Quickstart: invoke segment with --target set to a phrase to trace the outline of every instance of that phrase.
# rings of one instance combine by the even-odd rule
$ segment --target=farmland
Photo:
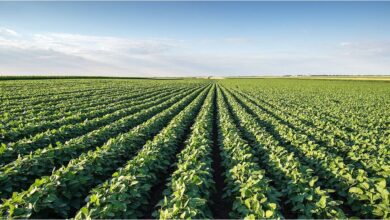
[[[63,79],[0,80],[1,117],[0,138],[0,218],[154,218],[169,219],[184,218],[372,218],[390,218],[390,83],[385,81],[306,79],[174,79]]]

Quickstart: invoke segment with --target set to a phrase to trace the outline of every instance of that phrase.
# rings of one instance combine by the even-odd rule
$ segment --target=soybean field
[[[390,81],[273,78],[253,79],[73,79],[59,79],[20,79],[0,80],[0,143],[0,218],[150,219],[229,218],[261,219],[308,218],[390,218]]]

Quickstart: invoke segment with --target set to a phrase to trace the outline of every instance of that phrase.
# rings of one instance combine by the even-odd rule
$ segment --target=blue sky
[[[390,74],[390,2],[0,2],[0,73],[6,75],[25,74],[147,76],[192,76],[315,74]]]

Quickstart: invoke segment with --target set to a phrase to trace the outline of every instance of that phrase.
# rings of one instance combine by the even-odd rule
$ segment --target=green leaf
[[[359,188],[357,187],[351,187],[349,190],[350,193],[354,193],[362,195],[363,194],[365,193]]]
[[[386,187],[386,180],[385,179],[381,179],[377,184],[379,187],[385,189]]]
[[[88,208],[87,207],[83,207],[82,209],[81,207],[81,211],[84,215],[88,216]]]
[[[251,215],[248,215],[243,219],[248,220],[255,220],[256,218],[257,217],[253,214],[249,214]]]
[[[321,196],[321,198],[316,204],[321,208],[325,208],[326,206],[326,198],[328,197],[324,196]]]
[[[310,187],[314,187],[315,182],[318,180],[318,176],[315,176],[310,180],[309,185]]]
[[[265,213],[265,217],[267,218],[271,218],[272,217],[274,212],[270,210],[267,210]]]

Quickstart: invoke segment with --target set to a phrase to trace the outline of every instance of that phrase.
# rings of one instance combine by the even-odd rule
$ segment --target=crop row
[[[145,216],[146,209],[151,196],[151,188],[159,183],[161,177],[168,169],[175,154],[183,141],[197,114],[209,90],[207,90],[196,99],[174,118],[153,140],[146,143],[133,159],[128,162],[125,167],[114,174],[113,178],[93,190],[92,193],[88,199],[88,203],[79,211],[76,217],[78,219],[93,218],[140,218]]]
[[[190,92],[185,92],[185,93],[177,95],[166,101],[160,100],[160,104],[158,104],[153,107],[132,115],[123,118],[115,122],[95,130],[77,138],[72,139],[64,144],[58,144],[54,147],[50,147],[35,151],[33,154],[21,157],[11,163],[8,164],[0,169],[0,188],[2,192],[0,195],[3,198],[10,195],[14,191],[20,190],[32,183],[35,179],[48,174],[54,169],[64,165],[72,159],[77,158],[80,154],[89,150],[92,150],[108,141],[109,139],[129,130],[142,123],[147,119],[176,102],[189,93]]]
[[[32,151],[58,142],[63,143],[67,140],[81,135],[94,130],[97,128],[113,122],[135,112],[152,107],[159,101],[152,97],[152,98],[141,101],[138,103],[134,103],[135,105],[129,108],[125,108],[106,115],[100,118],[95,118],[91,120],[87,120],[81,123],[68,125],[63,126],[58,129],[49,130],[45,132],[37,134],[33,138],[29,139],[25,139],[5,145],[3,144],[0,149],[0,153],[1,165],[10,162],[15,159],[16,159],[18,155],[23,155],[28,154]],[[162,98],[165,99],[170,98],[168,97],[170,96]]]
[[[116,169],[120,167],[136,153],[146,141],[158,133],[168,122],[197,96],[199,95],[199,91],[195,91],[185,98],[177,102],[151,118],[145,122],[107,142],[104,146],[96,148],[95,150],[84,153],[79,157],[70,161],[68,165],[57,170],[51,176],[38,179],[28,190],[13,194],[11,198],[5,201],[0,207],[0,215],[18,218],[28,218],[26,217],[41,218],[45,215],[63,217],[67,217],[80,208],[90,189],[100,184],[112,174]],[[207,91],[203,90],[203,94]]]
[[[210,206],[211,194],[215,189],[215,184],[213,179],[212,160],[212,141],[213,123],[215,103],[216,88],[215,85],[206,99],[201,111],[197,117],[194,124],[189,138],[186,142],[184,149],[177,155],[177,164],[174,171],[169,179],[164,192],[164,198],[158,204],[159,209],[154,212],[154,217],[161,219],[184,219],[193,218],[197,219],[212,218]]]
[[[106,89],[100,88],[98,89],[92,89],[83,91],[75,92],[75,94],[59,95],[53,95],[49,97],[43,97],[45,98],[40,97],[34,98],[30,100],[15,100],[14,103],[6,103],[6,104],[2,109],[2,113],[6,112],[10,114],[20,113],[30,109],[40,109],[49,106],[54,106],[65,101],[74,99],[75,98],[82,98],[88,96],[92,96],[109,92],[110,90],[114,91],[114,89]]]
[[[26,123],[28,124],[23,123],[23,126],[19,126],[11,129],[7,128],[8,132],[3,133],[3,138],[4,142],[10,141],[8,142],[16,141],[24,137],[31,136],[39,132],[50,129],[55,129],[67,124],[73,124],[81,122],[87,119],[90,120],[96,117],[100,117],[110,113],[130,106],[135,105],[139,102],[146,102],[150,99],[159,94],[165,94],[175,92],[171,90],[166,91],[153,91],[149,93],[147,91],[142,93],[136,93],[131,96],[122,97],[120,101],[115,101],[110,97],[105,97],[108,99],[105,103],[103,100],[97,100],[95,105],[92,107],[88,107],[81,110],[72,111],[65,115],[64,112],[59,112],[53,111],[50,118],[45,118],[45,120],[37,122],[39,117],[35,118],[34,122]],[[52,120],[56,118],[61,118],[58,120]],[[78,106],[82,108],[84,106]]]
[[[296,213],[294,217],[303,218],[345,218],[344,214],[338,206],[339,202],[331,199],[328,193],[331,190],[322,190],[318,184],[318,177],[312,175],[312,170],[307,166],[302,165],[293,153],[288,152],[270,135],[263,129],[261,124],[258,124],[253,116],[246,112],[244,108],[237,103],[226,91],[224,94],[228,101],[232,113],[241,126],[246,138],[250,139],[253,147],[260,159],[260,164],[267,170],[266,175],[275,181],[274,185],[281,194],[284,199],[285,206],[291,208],[290,213]]]
[[[217,97],[218,119],[219,142],[221,150],[222,165],[226,168],[225,177],[227,186],[224,197],[232,201],[232,209],[230,213],[230,218],[249,218],[253,219],[274,218],[282,218],[281,209],[278,200],[279,193],[273,187],[269,185],[270,181],[264,174],[265,173],[258,164],[258,159],[254,154],[253,150],[249,144],[240,135],[240,133],[233,120],[227,108],[227,104],[224,99],[219,88]]]
[[[284,114],[285,111],[269,110],[264,107],[259,105],[256,101],[247,96],[244,95],[249,101],[256,105],[261,107],[261,109],[271,115],[279,121],[285,124],[294,130],[306,134],[312,142],[317,143],[326,147],[328,151],[336,155],[343,157],[347,163],[353,163],[358,168],[366,170],[370,176],[385,178],[389,180],[390,174],[390,166],[385,162],[390,160],[389,154],[389,150],[386,145],[377,143],[376,145],[365,142],[357,139],[351,140],[346,137],[347,136],[352,135],[330,126],[323,127],[317,124],[314,127],[308,126],[300,120],[297,120],[295,117]]]
[[[160,80],[67,80],[10,81],[0,82],[5,89],[0,94],[3,105],[0,132],[0,218],[139,219],[211,219],[215,218],[256,219],[289,219],[390,218],[390,170],[389,157],[390,113],[386,110],[390,105],[390,91],[384,82],[353,82],[286,79]]]
[[[50,114],[57,111],[75,110],[79,110],[81,108],[76,108],[73,103],[80,103],[81,107],[88,107],[92,105],[99,100],[103,101],[109,98],[113,99],[118,96],[126,92],[126,90],[114,89],[111,91],[103,90],[103,91],[92,94],[87,95],[83,94],[79,94],[76,96],[71,96],[64,100],[42,102],[42,104],[27,104],[27,106],[21,105],[19,104],[14,107],[12,107],[8,110],[4,109],[6,111],[3,113],[2,122],[4,124],[14,124],[21,120],[25,121],[30,120],[39,120],[40,118],[49,117],[49,119],[55,115]],[[143,89],[139,88],[137,89],[133,89],[127,92],[135,93],[144,91]],[[90,104],[88,105],[84,106],[86,104]],[[35,117],[39,116],[39,118]]]
[[[277,100],[270,100],[266,101],[255,96],[254,95],[256,101],[261,103],[264,108],[271,108],[271,111],[278,115],[286,115],[291,117],[289,118],[299,118],[302,122],[304,124],[312,129],[318,130],[325,133],[333,139],[332,145],[336,145],[339,139],[343,142],[349,143],[355,147],[363,150],[367,147],[361,145],[366,145],[372,148],[374,147],[378,148],[379,153],[387,154],[385,145],[390,144],[390,140],[387,138],[390,133],[388,132],[380,132],[385,125],[374,125],[367,128],[355,125],[358,120],[349,118],[351,117],[339,118],[331,117],[327,114],[324,114],[322,108],[313,108],[309,106],[306,106],[296,101],[292,102],[292,104],[279,105]],[[236,93],[241,91],[235,90]],[[341,143],[339,144],[345,145],[345,143]],[[310,117],[305,116],[310,114]],[[383,120],[384,123],[387,120]]]
[[[316,144],[309,140],[307,136],[303,134],[299,134],[294,130],[263,111],[252,103],[247,101],[244,97],[237,95],[236,100],[247,108],[249,112],[256,116],[262,127],[267,128],[267,132],[273,135],[287,151],[295,154],[303,164],[313,169],[313,174],[319,177],[318,185],[335,190],[338,197],[342,198],[353,212],[365,217],[386,216],[389,214],[389,193],[386,184],[386,179],[380,178],[370,178],[365,170],[359,169],[354,169],[354,164],[350,163],[346,164],[343,158],[334,154],[327,150],[326,146]]]

